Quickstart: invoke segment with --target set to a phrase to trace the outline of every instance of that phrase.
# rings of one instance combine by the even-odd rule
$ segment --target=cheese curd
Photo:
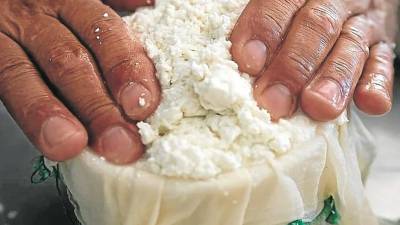
[[[252,79],[246,74],[240,73],[237,64],[233,61],[229,51],[231,46],[229,35],[234,25],[248,1],[244,0],[229,1],[225,0],[158,0],[155,8],[140,9],[132,16],[125,19],[134,32],[139,32],[150,57],[154,62],[162,88],[163,99],[158,109],[151,118],[138,124],[143,141],[147,147],[146,156],[137,164],[142,168],[161,175],[203,179],[213,177],[218,174],[249,165],[286,152],[314,137],[316,133],[316,123],[312,121],[300,113],[290,120],[282,120],[278,123],[273,123],[268,112],[258,107],[252,95]]]

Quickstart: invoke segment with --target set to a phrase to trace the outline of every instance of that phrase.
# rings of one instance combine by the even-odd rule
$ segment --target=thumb
[[[110,6],[116,10],[127,11],[133,11],[138,7],[145,6],[149,6],[154,5],[155,0],[103,0],[104,3]]]

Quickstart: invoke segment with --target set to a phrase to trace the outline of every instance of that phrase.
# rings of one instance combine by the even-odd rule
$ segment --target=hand
[[[62,161],[77,156],[89,143],[96,152],[112,162],[120,164],[132,162],[141,156],[143,149],[137,127],[131,122],[144,119],[156,109],[160,100],[160,88],[155,76],[154,67],[137,38],[131,37],[125,24],[115,12],[97,0],[0,0],[0,97],[14,118],[32,142],[51,160]]]
[[[254,96],[261,107],[268,109],[275,120],[284,117],[290,117],[300,105],[303,111],[312,118],[319,121],[327,121],[335,118],[343,112],[353,97],[358,107],[365,112],[374,115],[384,114],[390,110],[391,106],[393,79],[393,53],[392,49],[396,26],[387,26],[393,22],[395,10],[391,14],[389,9],[397,9],[397,0],[360,0],[356,1],[352,0],[289,0],[285,1],[277,0],[251,0],[249,4],[241,16],[232,33],[231,38],[233,45],[231,51],[241,70],[257,78],[254,87]]]

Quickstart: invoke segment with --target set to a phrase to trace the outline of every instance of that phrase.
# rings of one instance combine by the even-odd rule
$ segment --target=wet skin
[[[21,128],[42,153],[52,160],[61,161],[72,158],[81,152],[88,144],[99,154],[111,162],[119,164],[131,163],[140,158],[144,150],[135,122],[145,119],[154,112],[160,101],[160,90],[153,65],[136,37],[131,36],[121,18],[110,8],[97,0],[0,0],[0,97]],[[372,2],[368,0],[355,1],[321,0],[306,1],[300,0],[251,0],[232,32],[232,55],[242,71],[256,77],[254,95],[260,106],[270,110],[275,120],[288,117],[299,107],[315,120],[324,121],[336,118],[346,107],[352,98],[360,109],[372,115],[384,114],[391,109],[393,78],[392,61],[393,57],[392,42],[394,38],[393,18],[395,1]],[[104,2],[117,9],[130,11],[139,6],[155,4],[147,0],[108,0]]]
[[[290,117],[299,107],[312,118],[318,121],[326,121],[334,119],[343,112],[353,97],[356,104],[362,111],[372,115],[380,115],[390,111],[391,106],[393,79],[393,43],[397,27],[395,16],[398,0],[313,0],[309,1],[301,0],[251,0],[247,7],[234,28],[231,38],[233,46],[231,51],[241,70],[257,78],[254,87],[254,95],[260,106],[269,110],[275,120]]]
[[[160,100],[160,87],[155,75],[154,67],[137,38],[131,36],[122,20],[111,8],[96,0],[0,0],[1,7],[0,15],[0,97],[14,118],[30,139],[48,158],[58,161],[66,160],[78,155],[89,143],[98,154],[112,162],[120,164],[133,162],[141,156],[144,150],[135,122],[146,118],[156,109]],[[145,105],[139,103],[139,98],[144,98]],[[138,1],[135,6],[148,2]]]

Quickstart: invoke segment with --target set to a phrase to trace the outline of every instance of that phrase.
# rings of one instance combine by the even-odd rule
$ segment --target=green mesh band
[[[50,168],[47,167],[45,163],[45,159],[44,156],[39,156],[35,161],[33,165],[33,169],[34,171],[31,177],[31,183],[34,184],[39,184],[44,182],[50,178],[52,177],[57,179],[56,180],[60,179],[59,178],[59,169],[57,164],[57,166],[53,166]]]
[[[338,225],[340,222],[340,215],[336,208],[334,199],[332,196],[330,197],[324,201],[324,207],[320,213],[314,220],[310,221],[301,220],[297,220],[288,224],[289,225],[319,225],[324,221],[330,224],[334,225]]]
[[[304,220],[297,220],[293,222],[288,225],[304,225],[306,224],[302,221]]]

